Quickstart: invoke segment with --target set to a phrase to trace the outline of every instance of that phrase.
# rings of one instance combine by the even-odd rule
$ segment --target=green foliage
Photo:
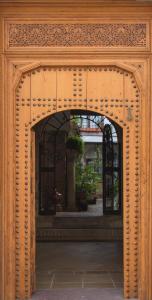
[[[102,179],[102,175],[103,175],[101,171],[102,165],[101,149],[101,145],[96,145],[95,153],[96,158],[94,160],[93,159],[91,163],[95,171],[100,177],[100,182]]]
[[[95,193],[96,193],[97,186],[100,179],[100,178],[97,172],[94,171],[94,167],[93,165],[89,165],[83,166],[80,160],[76,163],[76,192],[83,192],[83,190],[86,194],[87,201],[88,200],[90,200],[91,196]]]
[[[73,126],[79,128],[80,121],[78,117],[74,117],[76,118],[72,119],[72,122]]]
[[[81,137],[77,135],[72,135],[74,136],[69,136],[66,143],[66,147],[69,149],[77,151],[78,154],[81,155],[83,154],[84,150],[84,143]]]

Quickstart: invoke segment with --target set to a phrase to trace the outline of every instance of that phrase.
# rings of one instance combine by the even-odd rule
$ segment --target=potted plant
[[[78,160],[76,164],[76,197],[78,209],[82,211],[86,211],[88,206],[87,199],[87,193],[85,188],[84,179],[84,174],[82,164],[80,160]]]
[[[77,202],[80,209],[81,210],[87,210],[88,203],[94,198],[95,198],[96,191],[99,180],[99,175],[94,171],[94,167],[91,165],[83,166],[80,161],[76,165],[76,192]]]
[[[72,135],[68,137],[66,142],[66,146],[68,150],[75,152],[78,156],[83,154],[84,150],[84,143],[81,137],[77,135]]]

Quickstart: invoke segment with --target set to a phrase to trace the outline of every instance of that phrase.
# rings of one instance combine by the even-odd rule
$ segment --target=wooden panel
[[[17,209],[16,218],[16,298],[22,298],[26,297],[30,295],[30,276],[28,275],[30,272],[30,238],[31,238],[29,234],[30,230],[30,191],[30,170],[29,166],[30,154],[30,130],[26,124],[30,121],[31,113],[31,108],[28,100],[29,99],[30,90],[29,77],[25,77],[20,80],[16,94],[16,116],[17,114],[16,123],[16,186],[16,211]],[[24,98],[26,85],[29,90],[27,94],[29,98]],[[24,183],[24,188],[23,185],[23,181]]]
[[[137,86],[137,83],[134,77],[135,76],[129,77],[130,76],[125,76],[124,79],[124,90],[125,98],[128,99],[132,100],[134,102],[137,97],[137,99],[139,98],[139,94]]]
[[[31,243],[30,247],[31,251],[30,260],[31,258],[30,267],[30,277],[31,281],[30,283],[31,289],[30,293],[32,293],[36,288],[35,283],[36,285],[36,268],[35,264],[36,256],[36,245],[35,222],[35,218],[36,212],[35,214],[36,208],[35,203],[35,179],[36,181],[35,174],[35,133],[32,129],[31,136],[31,208],[30,206],[31,214],[31,221],[30,219],[31,225],[30,223],[31,229]],[[33,209],[34,207],[35,209]]]
[[[57,100],[58,98],[57,105],[57,110],[76,109],[77,105],[81,109],[86,108],[86,78],[87,74],[83,68],[70,67],[68,68],[59,68],[57,71]],[[66,81],[66,86],[65,84]]]
[[[74,76],[72,71],[71,70],[71,69],[66,71],[66,73],[64,68],[59,68],[61,69],[57,70],[57,98],[62,100],[65,99],[72,99],[73,97],[73,76]],[[65,87],[65,83],[66,81],[67,85]]]
[[[90,98],[98,99],[102,98],[117,99],[122,99],[123,97],[123,75],[122,77],[123,71],[119,68],[106,66],[101,68],[96,68],[88,70],[87,79],[87,94],[88,94]]]
[[[38,68],[34,70],[31,74],[31,98],[37,99],[44,98],[56,98],[56,71],[55,73],[52,69],[45,67],[42,68]],[[43,85],[43,90],[42,88]]]
[[[0,181],[0,199],[4,199],[4,120],[4,111],[3,92],[3,82],[4,81],[0,80],[0,96],[1,100],[0,119],[0,126],[1,130],[0,135],[0,141],[1,145],[0,150],[0,158],[1,156],[0,163],[1,176]],[[3,201],[0,201],[0,246],[1,244],[0,251],[0,293],[2,297],[3,300],[4,296],[4,275],[5,277],[4,270],[4,247],[1,245],[4,245],[4,205]],[[2,78],[2,74],[3,60],[1,55],[0,62],[0,78]]]
[[[0,36],[3,37],[3,19],[0,15]],[[3,51],[3,44],[4,42],[2,37],[0,40],[0,52]]]
[[[148,283],[146,287],[147,287],[148,296],[149,296],[148,300],[152,298],[152,256],[152,164],[151,153],[149,153],[150,157],[150,171],[148,184],[149,188],[149,201],[147,201],[149,206],[148,205],[148,210],[149,214],[147,220],[146,226],[145,229],[149,229],[148,241],[148,245],[146,245],[146,243],[142,242],[142,247],[146,246],[145,252],[147,252],[147,247],[149,252],[147,263],[144,265],[144,269],[142,270],[145,276],[147,270],[148,268]],[[152,136],[152,120],[151,115],[152,111],[150,110],[149,110],[147,118],[148,126],[150,122],[151,123],[150,128],[150,144],[151,146]],[[152,88],[152,76],[150,75],[150,71],[149,69],[149,74],[146,75],[150,78],[150,89],[151,87],[150,96],[150,100],[151,102]],[[143,220],[142,218],[143,224],[146,217],[146,215],[143,215]],[[152,58],[151,60],[151,69],[152,67]],[[149,121],[150,119],[151,121],[151,122]],[[145,212],[147,211],[145,210],[144,210]],[[147,83],[148,84],[149,80]],[[144,294],[143,297],[144,299]]]

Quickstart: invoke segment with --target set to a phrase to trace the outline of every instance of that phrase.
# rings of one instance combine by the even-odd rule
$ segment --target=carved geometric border
[[[132,51],[144,51],[150,49],[149,40],[149,22],[145,21],[140,22],[132,21],[112,21],[108,22],[103,20],[95,23],[87,23],[83,21],[76,22],[78,23],[73,23],[69,21],[65,23],[60,21],[52,22],[46,19],[29,21],[27,18],[21,21],[15,20],[9,20],[5,21],[5,50],[20,50],[29,51],[29,49],[46,50],[53,50],[57,48],[70,49],[77,48],[89,51],[92,49],[111,51],[125,51],[123,50]]]

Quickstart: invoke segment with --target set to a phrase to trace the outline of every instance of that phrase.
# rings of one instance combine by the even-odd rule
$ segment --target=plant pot
[[[96,197],[94,197],[92,198],[88,201],[89,206],[90,205],[95,205],[96,203],[96,199],[97,201]]]
[[[88,207],[88,203],[86,202],[80,202],[80,211],[87,211]]]
[[[67,150],[70,151],[70,154],[72,150],[74,156],[75,154],[78,158],[78,156],[83,154],[84,150],[84,143],[81,137],[80,137],[76,135],[75,136],[73,135],[74,136],[69,136],[66,143]]]
[[[86,192],[84,191],[80,191],[76,193],[76,197],[78,208],[80,211],[87,211],[88,207],[88,204],[86,198]]]

